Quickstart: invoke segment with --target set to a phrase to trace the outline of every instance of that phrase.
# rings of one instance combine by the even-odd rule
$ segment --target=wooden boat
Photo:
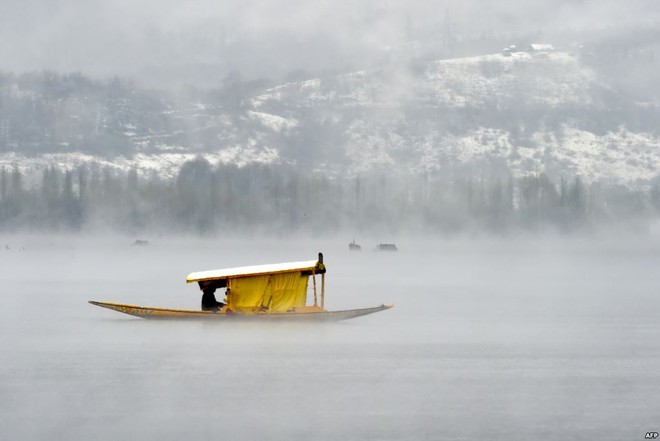
[[[355,239],[353,239],[353,240],[348,246],[350,251],[361,251],[361,246],[355,242]]]
[[[325,277],[326,269],[323,263],[323,256],[320,252],[318,260],[232,268],[190,273],[187,278],[187,283],[198,283],[200,290],[205,291],[226,288],[226,298],[219,308],[212,310],[195,310],[154,307],[110,302],[88,301],[91,304],[142,318],[155,319],[192,319],[223,320],[227,319],[256,320],[337,321],[350,319],[393,308],[392,304],[360,309],[333,311],[325,311]],[[313,304],[307,305],[308,290],[310,278],[312,280]],[[318,274],[321,278],[319,290],[316,279]]]
[[[386,243],[382,243],[377,245],[376,250],[379,251],[385,251],[394,252],[399,250],[395,244]]]

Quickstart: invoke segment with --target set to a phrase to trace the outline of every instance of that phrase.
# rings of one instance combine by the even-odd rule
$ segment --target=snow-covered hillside
[[[629,127],[626,111],[616,108],[621,99],[576,54],[558,51],[538,54],[523,52],[434,61],[419,65],[396,63],[378,69],[280,85],[255,94],[235,109],[197,104],[186,110],[169,108],[161,112],[170,122],[154,129],[148,122],[131,122],[130,112],[120,130],[122,138],[135,147],[129,156],[102,157],[86,150],[28,155],[13,147],[0,154],[0,165],[35,171],[52,163],[69,169],[88,162],[124,170],[137,168],[141,173],[169,178],[175,176],[183,163],[201,154],[212,164],[290,163],[333,175],[354,175],[375,171],[450,176],[469,174],[522,176],[543,171],[554,176],[581,176],[585,181],[604,180],[642,186],[660,173],[660,141],[650,126]]]
[[[255,108],[283,108],[286,116],[295,118],[299,112],[315,111],[344,131],[342,152],[348,161],[343,164],[349,173],[363,173],[373,169],[404,170],[414,173],[492,173],[511,172],[515,177],[544,171],[556,175],[578,175],[587,181],[602,179],[631,184],[649,181],[660,173],[660,139],[650,132],[631,133],[623,122],[596,134],[581,127],[574,113],[607,112],[600,103],[594,103],[594,88],[603,89],[596,74],[584,66],[574,53],[554,52],[535,55],[525,52],[518,52],[508,56],[498,54],[430,62],[417,74],[401,70],[362,72],[341,76],[329,81],[318,80],[285,85],[273,89],[254,100]],[[532,115],[519,115],[516,108],[533,111]],[[483,114],[494,121],[492,125],[484,124]]]

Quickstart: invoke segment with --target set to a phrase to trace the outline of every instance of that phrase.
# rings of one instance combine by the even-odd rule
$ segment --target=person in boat
[[[208,287],[203,289],[203,293],[201,303],[201,309],[204,311],[217,311],[221,309],[225,304],[216,300],[215,293],[215,288]]]

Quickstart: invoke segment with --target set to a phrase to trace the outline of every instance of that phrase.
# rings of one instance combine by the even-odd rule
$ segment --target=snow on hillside
[[[642,184],[660,175],[660,140],[647,134],[639,134],[631,133],[621,130],[615,133],[611,132],[601,136],[588,132],[568,129],[565,135],[564,140],[554,152],[554,158],[558,161],[563,161],[564,168],[568,169],[590,181],[601,179],[625,183],[629,185]],[[554,143],[547,143],[547,149],[553,149]]]
[[[522,90],[535,90],[533,97],[523,97],[527,99],[532,98],[539,103],[550,105],[569,102],[587,104],[590,99],[587,93],[590,84],[594,79],[594,73],[581,66],[575,56],[565,52],[555,52],[536,57],[526,52],[516,52],[507,57],[499,54],[475,57],[437,61],[430,64],[426,72],[427,89],[435,101],[459,107],[485,105],[497,98],[515,97]]]
[[[239,115],[223,114],[220,107],[212,108],[198,105],[186,110],[167,110],[172,115],[187,122],[182,129],[135,135],[136,128],[126,124],[125,134],[137,148],[132,158],[118,157],[111,160],[80,153],[59,153],[28,157],[12,152],[0,154],[0,166],[37,171],[51,164],[70,169],[82,164],[96,164],[123,170],[135,168],[142,174],[173,178],[184,162],[201,155],[212,164],[295,163],[309,150],[323,151],[323,157],[312,168],[334,175],[351,175],[379,171],[444,175],[510,173],[517,177],[545,171],[553,175],[579,175],[587,182],[604,179],[629,185],[642,185],[660,174],[660,139],[649,133],[632,133],[623,126],[591,133],[564,116],[566,107],[578,115],[588,114],[601,103],[593,103],[591,92],[595,85],[602,88],[598,77],[573,54],[558,51],[540,54],[516,52],[508,56],[497,54],[429,62],[420,69],[396,66],[280,85],[267,90],[252,99]],[[529,118],[541,119],[544,112],[556,111],[554,127],[539,125],[513,134],[529,107],[539,114]],[[521,109],[518,115],[501,114],[502,109]],[[186,138],[198,143],[194,149],[184,145]]]
[[[498,129],[482,128],[472,132],[467,136],[442,136],[422,138],[415,148],[414,160],[408,165],[412,173],[443,174],[461,172],[489,175],[498,170],[493,165],[506,163],[508,171],[518,178],[533,173],[547,172],[555,176],[579,176],[586,182],[601,180],[620,183],[630,186],[644,186],[660,174],[660,140],[648,134],[636,134],[623,131],[598,135],[585,131],[566,127],[560,140],[546,132],[537,132],[532,136],[536,146],[515,146],[507,132]],[[392,163],[391,158],[384,160],[385,152],[376,150],[374,156],[380,164]],[[371,140],[372,146],[384,143]]]
[[[233,164],[241,167],[253,163],[265,164],[277,162],[279,158],[278,152],[272,148],[258,148],[254,145],[242,146],[235,145],[213,153],[196,154],[192,153],[173,153],[147,154],[139,153],[130,159],[120,156],[110,160],[86,154],[78,153],[44,154],[37,157],[31,157],[10,153],[0,155],[0,167],[11,169],[15,167],[27,175],[35,175],[52,164],[63,170],[72,170],[79,166],[84,165],[101,168],[108,168],[124,172],[135,168],[141,176],[157,176],[162,179],[170,179],[175,178],[183,164],[198,157],[204,157],[211,165],[226,164]]]
[[[355,174],[376,170],[420,172],[441,174],[467,172],[493,173],[493,163],[518,177],[531,173],[550,172],[556,175],[579,175],[587,182],[602,179],[633,185],[652,179],[660,173],[660,139],[648,133],[630,133],[623,129],[600,136],[564,123],[552,130],[540,129],[528,134],[529,143],[517,140],[506,130],[493,127],[477,127],[463,134],[453,134],[430,123],[420,124],[397,111],[414,102],[418,109],[450,108],[488,108],[497,113],[500,102],[520,102],[540,108],[552,109],[558,106],[574,106],[588,109],[592,99],[589,93],[597,79],[593,71],[583,66],[574,54],[563,52],[535,54],[518,52],[507,56],[496,54],[475,57],[435,61],[427,64],[421,78],[404,72],[363,71],[339,76],[330,80],[317,80],[286,84],[270,90],[254,100],[255,108],[273,106],[273,102],[279,102],[289,114],[297,109],[322,109],[340,120],[342,111],[358,107],[364,112],[345,127],[343,155],[350,161],[344,172]]]
[[[289,119],[279,116],[261,112],[249,111],[248,114],[250,118],[261,123],[264,126],[271,128],[273,131],[280,132],[294,128],[298,125],[298,121],[294,119]]]

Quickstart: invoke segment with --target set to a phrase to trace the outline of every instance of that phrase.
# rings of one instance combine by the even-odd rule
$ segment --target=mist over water
[[[290,0],[139,0],[1,0],[0,15],[0,440],[476,440],[642,439],[647,432],[660,432],[660,384],[660,154],[660,89],[656,80],[660,55],[660,10],[657,0],[514,0],[301,2]],[[229,267],[315,259],[319,250],[325,254],[327,310],[357,309],[393,303],[394,309],[340,323],[249,323],[144,320],[90,305],[89,300],[189,309],[200,308],[199,286],[185,283],[187,273]],[[396,242],[399,252],[373,252],[380,242]],[[363,251],[351,253],[346,245],[355,236]]]
[[[0,425],[5,439],[382,439],[567,439],[638,439],[657,428],[658,388],[660,384],[660,327],[657,322],[660,250],[657,239],[625,241],[585,239],[452,240],[398,241],[399,253],[371,252],[376,242],[363,241],[363,252],[349,253],[346,240],[227,238],[151,238],[149,247],[132,247],[133,238],[37,237],[4,236],[0,253],[0,331],[3,360],[0,367]],[[88,305],[89,299],[168,307],[199,308],[200,294],[195,284],[185,285],[185,276],[192,271],[265,263],[313,259],[322,250],[328,267],[326,309],[340,310],[395,303],[392,310],[337,324],[268,324],[147,321]]]

